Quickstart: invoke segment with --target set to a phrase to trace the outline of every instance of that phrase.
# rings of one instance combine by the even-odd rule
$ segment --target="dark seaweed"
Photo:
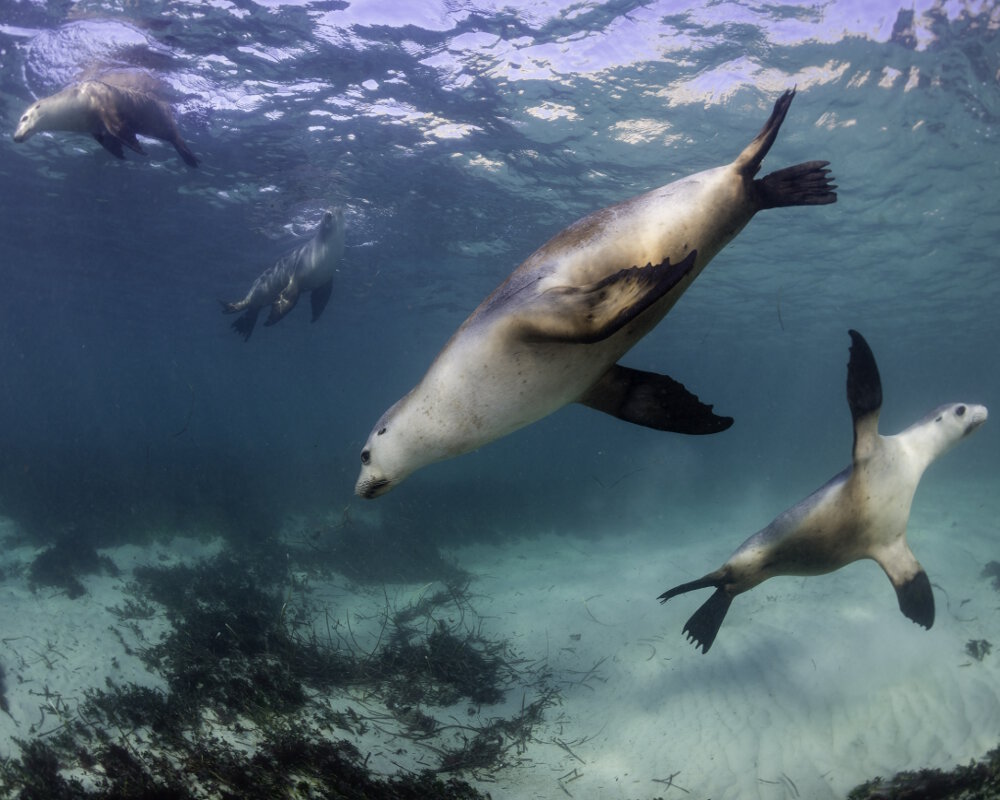
[[[10,713],[6,693],[6,674],[2,663],[0,663],[0,710],[8,714]]]
[[[967,654],[981,662],[985,657],[991,653],[992,647],[991,643],[984,639],[979,640],[968,640],[965,650]]]
[[[228,800],[279,800],[283,798],[329,798],[333,800],[489,800],[466,782],[456,779],[442,780],[429,772],[387,779],[372,778],[356,748],[346,741],[332,742],[287,729],[270,735],[251,758],[219,739],[203,738],[183,752],[184,764],[176,764],[165,758],[114,743],[99,745],[93,758],[100,768],[97,788],[85,789],[77,779],[67,779],[60,774],[69,754],[64,746],[53,746],[40,740],[20,743],[22,757],[0,764],[0,788],[21,800],[193,800],[207,796]],[[191,787],[192,778],[199,788]]]
[[[950,771],[927,769],[916,771],[901,772],[889,779],[877,778],[858,786],[849,793],[848,800],[998,800],[1000,796],[1000,747],[990,751],[981,761],[957,767]]]
[[[274,559],[254,559],[252,567],[225,554],[196,567],[146,568],[136,570],[135,577],[153,599],[165,605],[174,630],[159,644],[145,651],[144,659],[164,675],[174,696],[191,699],[191,704],[210,706],[223,721],[230,721],[240,714],[257,717],[278,713],[290,713],[302,707],[306,699],[304,681],[317,688],[350,684],[356,670],[351,658],[292,636],[282,619],[283,596],[263,588],[258,581],[273,583],[278,573],[260,574]]]
[[[98,555],[95,549],[83,539],[65,538],[48,548],[36,557],[29,569],[29,584],[34,591],[40,586],[52,586],[64,589],[70,598],[76,598],[86,593],[78,578],[79,575],[103,573],[115,576],[119,574],[118,568],[110,558]]]
[[[20,742],[21,756],[0,763],[0,796],[22,800],[78,798],[233,799],[329,798],[478,799],[485,797],[459,778],[442,780],[441,772],[492,773],[524,749],[545,708],[554,703],[555,689],[545,687],[545,675],[529,675],[540,696],[509,719],[475,720],[476,707],[499,702],[519,676],[506,642],[494,642],[464,628],[466,614],[472,615],[467,584],[455,583],[393,614],[386,608],[383,633],[373,652],[364,652],[342,635],[318,642],[301,601],[290,600],[287,550],[260,544],[263,549],[234,556],[227,553],[193,566],[136,569],[129,591],[135,596],[111,611],[127,626],[162,607],[173,628],[160,642],[140,648],[139,655],[165,679],[166,691],[108,681],[106,689],[88,692],[75,717],[65,715],[62,729],[42,740]],[[312,696],[347,686],[380,700],[400,725],[401,737],[421,742],[451,727],[461,745],[446,749],[425,745],[440,761],[419,774],[386,779],[372,776],[354,745],[329,735],[338,728],[358,735],[386,718],[367,719],[349,706],[344,712],[311,700]],[[444,725],[423,709],[453,702],[470,701],[468,724]],[[253,748],[238,747],[212,732],[220,723],[232,734],[255,732]],[[68,768],[88,772],[93,790],[63,775]]]
[[[992,579],[991,584],[995,591],[1000,592],[1000,562],[996,561],[989,561],[984,567],[981,573],[981,577]]]

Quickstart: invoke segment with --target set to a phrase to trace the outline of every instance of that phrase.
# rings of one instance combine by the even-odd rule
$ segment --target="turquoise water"
[[[162,142],[118,161],[87,136],[66,133],[0,140],[0,453],[0,508],[42,544],[73,530],[99,545],[121,543],[149,531],[218,530],[233,538],[267,538],[289,514],[375,513],[352,495],[362,445],[380,414],[414,384],[465,316],[532,251],[578,217],[679,177],[730,161],[758,131],[778,94],[793,86],[798,93],[764,171],[811,159],[829,159],[839,188],[837,205],[762,212],[715,260],[658,328],[627,356],[626,365],[670,374],[737,422],[723,435],[692,439],[635,428],[580,407],[571,407],[468,456],[425,468],[375,504],[386,525],[404,524],[432,542],[463,545],[541,530],[595,537],[660,520],[664,541],[700,538],[690,519],[716,524],[749,502],[758,512],[718,546],[721,555],[848,463],[852,430],[843,392],[849,327],[864,332],[880,364],[885,394],[881,431],[895,433],[938,404],[958,400],[994,405],[1000,390],[997,256],[1000,164],[1000,11],[991,3],[688,4],[659,2],[419,2],[4,4],[0,5],[0,115],[9,134],[29,102],[54,92],[93,64],[146,68],[172,87],[180,129],[202,165],[191,170]],[[308,234],[321,209],[336,203],[347,210],[347,246],[325,314],[312,324],[304,302],[276,327],[258,328],[245,344],[217,304],[241,296],[255,277]],[[969,484],[990,495],[1000,471],[997,425],[992,422],[934,468],[927,480]]]
[[[104,512],[122,500],[165,514],[231,513],[251,496],[263,509],[340,506],[350,501],[360,447],[378,416],[416,381],[454,328],[531,251],[578,216],[690,172],[728,162],[757,131],[780,90],[797,85],[798,95],[764,170],[812,158],[830,159],[841,197],[832,208],[775,210],[757,217],[626,363],[669,373],[737,422],[731,431],[708,442],[638,431],[579,409],[567,410],[477,454],[417,475],[387,506],[456,502],[456,482],[473,484],[458,497],[524,492],[558,516],[581,482],[608,481],[642,463],[653,481],[738,486],[748,466],[779,481],[815,454],[819,465],[847,457],[842,381],[849,326],[862,330],[872,343],[887,385],[886,431],[954,397],[987,402],[996,392],[996,300],[997,50],[990,6],[950,4],[910,12],[895,5],[713,6],[700,10],[673,4],[533,4],[528,8],[422,3],[395,10],[367,4],[263,4],[246,10],[178,4],[134,15],[78,3],[69,18],[29,3],[6,6],[2,28],[4,117],[10,130],[32,98],[51,93],[92,62],[150,68],[175,89],[181,130],[204,165],[192,171],[160,143],[120,163],[82,135],[37,136],[22,145],[3,139],[3,293],[0,406],[8,492],[34,509],[57,485],[65,503]],[[326,315],[313,326],[302,309],[245,344],[230,331],[216,300],[234,298],[333,202],[347,207],[347,250]],[[990,464],[992,430],[962,458]],[[61,515],[48,498],[39,513]]]

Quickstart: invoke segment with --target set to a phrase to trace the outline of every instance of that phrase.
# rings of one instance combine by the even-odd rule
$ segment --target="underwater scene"
[[[573,798],[587,800],[997,797],[1000,790],[1000,436],[989,415],[1000,399],[1000,4],[970,0],[715,2],[544,0],[210,0],[0,1],[0,637],[0,798]]]

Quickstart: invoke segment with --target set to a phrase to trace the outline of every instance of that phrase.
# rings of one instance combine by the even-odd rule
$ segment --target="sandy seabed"
[[[983,485],[943,485],[930,481],[919,489],[907,537],[935,587],[937,618],[929,632],[900,615],[892,587],[874,562],[860,562],[825,577],[773,579],[736,599],[710,653],[703,654],[684,639],[680,629],[710,590],[657,603],[659,592],[717,568],[741,540],[770,520],[755,516],[742,531],[710,530],[679,542],[660,531],[634,531],[588,539],[541,531],[494,546],[478,545],[452,550],[447,555],[473,576],[469,589],[478,629],[491,639],[506,639],[527,663],[542,664],[557,694],[524,748],[490,776],[464,775],[483,791],[499,798],[839,798],[865,779],[925,767],[947,768],[981,756],[1000,741],[1000,650],[977,659],[966,649],[970,641],[1000,642],[1000,595],[982,571],[987,562],[1000,559],[1000,501]],[[0,663],[5,667],[9,713],[0,715],[0,758],[18,754],[14,739],[49,735],[89,688],[104,688],[106,680],[165,688],[135,653],[138,642],[109,609],[122,605],[134,566],[190,563],[217,554],[222,542],[179,537],[144,547],[128,546],[105,551],[122,573],[118,576],[94,575],[81,578],[87,594],[72,600],[54,588],[30,588],[24,568],[38,551],[24,546],[0,554],[0,602],[4,611]],[[386,601],[399,607],[427,593],[428,585],[354,589],[347,581],[311,577],[312,591],[341,612],[372,620]],[[353,739],[377,771],[422,767],[420,749],[375,729]],[[529,691],[514,688],[496,713],[505,713],[533,699]],[[144,639],[154,641],[170,624],[161,616],[143,624]],[[359,638],[377,635],[360,627]],[[351,703],[349,695],[329,702]]]

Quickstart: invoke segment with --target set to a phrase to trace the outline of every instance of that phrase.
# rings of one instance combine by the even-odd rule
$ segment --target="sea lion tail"
[[[689,619],[683,628],[683,632],[703,653],[707,653],[716,637],[733,599],[731,594],[723,588],[724,574],[720,571],[707,575],[700,579],[674,587],[660,595],[659,600],[663,603],[677,595],[703,588],[716,586],[716,590],[711,596]]]

